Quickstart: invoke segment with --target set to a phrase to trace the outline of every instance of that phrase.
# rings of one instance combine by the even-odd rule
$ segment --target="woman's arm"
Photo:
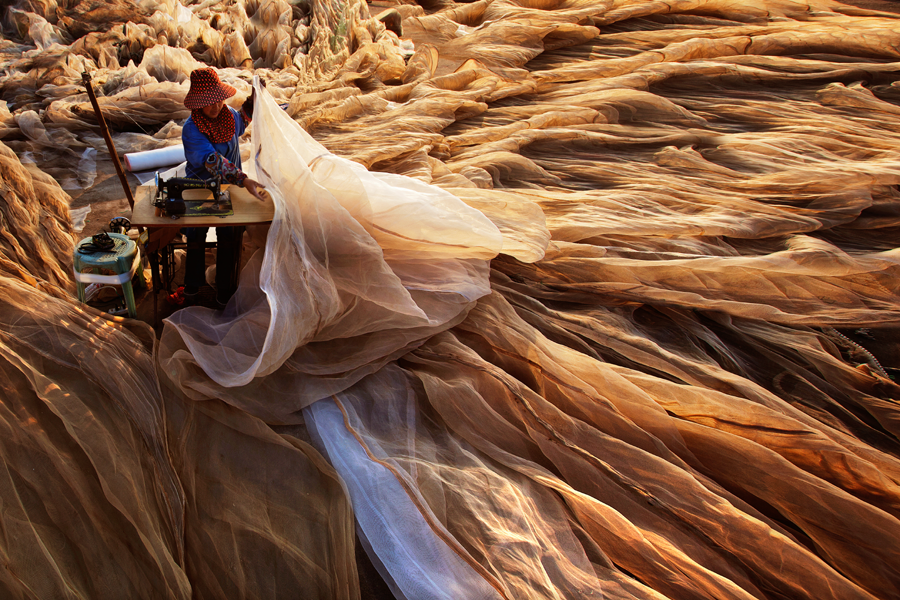
[[[206,165],[208,171],[215,175],[218,173],[224,181],[244,187],[254,196],[261,199],[264,188],[261,184],[250,178],[233,164],[220,154],[214,153],[207,158]]]
[[[255,95],[255,88],[251,90],[251,95],[245,100],[240,109],[239,113],[243,120],[245,130],[247,125],[249,125],[252,120],[254,107]]]
[[[206,157],[204,161],[204,165],[207,171],[214,176],[220,177],[222,181],[232,184],[243,186],[246,179],[248,176],[229,160],[217,152],[213,150],[213,152]]]

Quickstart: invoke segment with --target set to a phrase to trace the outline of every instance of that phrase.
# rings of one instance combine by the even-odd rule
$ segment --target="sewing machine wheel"
[[[109,227],[110,232],[116,233],[120,233],[125,234],[131,227],[130,220],[126,217],[120,216],[114,218],[110,220]]]

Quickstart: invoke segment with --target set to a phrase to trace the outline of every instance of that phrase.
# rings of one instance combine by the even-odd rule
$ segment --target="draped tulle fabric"
[[[264,185],[275,203],[275,215],[262,248],[243,273],[238,291],[224,312],[198,307],[179,311],[166,321],[159,353],[162,369],[175,375],[180,388],[217,397],[236,387],[237,406],[286,424],[298,419],[300,408],[349,386],[438,332],[458,323],[477,299],[489,292],[488,261],[502,249],[502,233],[482,214],[448,192],[403,176],[370,172],[355,163],[329,153],[288,117],[263,88],[257,88],[259,101],[254,115],[252,173]]]
[[[8,68],[0,78],[0,388],[0,596],[14,598],[380,598],[881,600],[900,597],[900,304],[900,76],[897,15],[820,0],[602,0],[488,0],[394,5],[403,34],[388,30],[365,2],[271,2],[59,4],[33,1],[7,12],[15,40],[0,43]],[[224,311],[193,307],[175,312],[158,333],[139,322],[110,317],[74,301],[66,191],[90,179],[90,148],[101,146],[78,86],[81,69],[93,69],[120,152],[177,142],[187,73],[201,63],[213,64],[244,101],[255,65],[257,104],[243,163],[274,199],[275,219],[268,229],[251,231],[238,292]]]

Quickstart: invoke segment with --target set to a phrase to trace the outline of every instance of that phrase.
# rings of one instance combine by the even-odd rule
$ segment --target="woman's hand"
[[[248,177],[243,181],[243,186],[247,191],[258,199],[263,200],[265,192],[265,188],[263,185]]]
[[[248,122],[252,119],[254,110],[255,94],[255,86],[251,91],[251,95],[246,99],[242,105],[241,110],[244,114]]]

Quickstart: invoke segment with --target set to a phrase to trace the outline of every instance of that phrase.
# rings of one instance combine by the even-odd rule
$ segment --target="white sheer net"
[[[483,214],[444,190],[398,175],[370,172],[357,164],[329,153],[281,110],[264,88],[256,87],[260,98],[255,110],[251,172],[266,186],[275,203],[275,214],[264,247],[245,270],[237,293],[224,313],[198,307],[179,311],[168,320],[160,346],[160,359],[166,373],[175,373],[181,387],[217,397],[211,390],[238,387],[239,405],[258,414],[279,415],[282,422],[291,423],[291,415],[313,401],[342,390],[437,332],[458,323],[475,300],[489,292],[487,261],[501,251],[503,234]],[[268,403],[271,391],[291,399],[285,402]]]

